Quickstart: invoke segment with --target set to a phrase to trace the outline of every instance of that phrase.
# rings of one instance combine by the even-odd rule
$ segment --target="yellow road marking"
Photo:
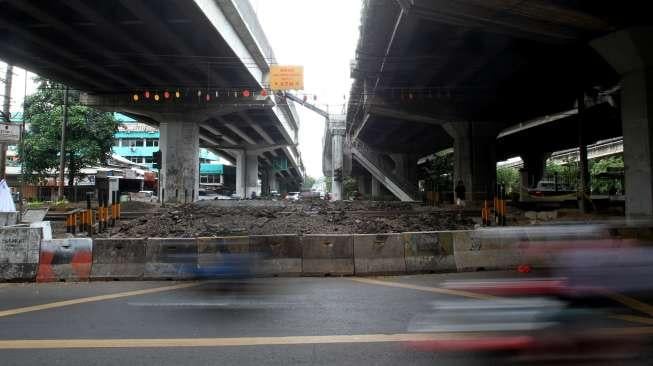
[[[109,348],[166,348],[189,347],[219,347],[252,346],[295,345],[320,344],[366,343],[408,342],[482,339],[481,338],[493,335],[481,333],[465,333],[411,333],[313,336],[250,337],[228,338],[178,338],[156,339],[36,339],[0,340],[0,350],[17,349],[86,349]],[[592,333],[596,335],[608,336],[653,334],[653,327],[629,327],[625,328],[606,328],[594,330]]]
[[[500,299],[499,297],[495,296],[477,293],[466,291],[456,290],[434,287],[415,285],[396,282],[376,280],[367,278],[349,278],[350,280],[362,283],[409,289],[420,291],[442,294],[484,300],[491,300]]]
[[[198,286],[201,283],[195,282],[186,283],[162,287],[153,288],[138,290],[88,297],[68,300],[49,303],[0,311],[0,317],[11,316],[24,313],[39,311],[68,306],[86,303],[110,300],[133,296],[149,294]]]
[[[622,320],[635,323],[645,324],[649,325],[653,325],[653,318],[631,315],[624,315],[618,314],[616,315],[611,315],[610,318]]]
[[[0,340],[0,349],[36,349],[69,348],[155,348],[178,347],[211,347],[244,346],[291,345],[313,344],[354,343],[400,342],[451,339],[451,335],[433,334],[416,333],[414,334],[381,334],[359,335],[311,336],[254,337],[224,338],[182,338],[160,339],[70,339],[22,340]]]
[[[619,293],[606,291],[605,295],[613,300],[618,302],[630,308],[644,313],[650,316],[653,316],[653,306],[635,299]]]

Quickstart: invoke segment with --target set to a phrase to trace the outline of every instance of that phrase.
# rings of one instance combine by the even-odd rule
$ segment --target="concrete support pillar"
[[[235,151],[236,163],[236,195],[241,198],[246,198],[246,155],[244,151]]]
[[[381,182],[373,176],[371,178],[371,195],[374,199],[379,197],[381,193]]]
[[[528,151],[520,155],[523,162],[524,166],[520,171],[520,200],[524,200],[528,197],[528,188],[535,188],[544,175],[547,160],[550,154],[539,151]]]
[[[338,176],[343,177],[343,153],[344,131],[332,131],[332,157],[333,161],[332,168],[333,166],[332,179],[332,189],[331,196],[333,201],[338,201],[343,199],[343,183],[341,179],[338,179]]]
[[[273,169],[269,169],[268,172],[268,178],[269,190],[279,192],[279,182],[277,177],[276,174]]]
[[[626,214],[630,218],[649,216],[653,216],[653,52],[651,48],[653,41],[653,27],[638,27],[615,32],[590,43],[621,76],[621,111],[623,134],[625,173]]]
[[[184,122],[180,120],[172,120],[160,122],[160,147],[162,155],[162,168],[160,174],[159,195],[164,203],[182,203],[195,201],[198,197],[199,185],[199,124],[192,122]]]
[[[525,170],[527,174],[524,175],[521,184],[524,188],[535,188],[539,182],[543,177],[545,172],[546,162],[550,154],[539,151],[530,151],[521,154],[520,156],[523,162],[524,166],[523,170]]]
[[[254,153],[246,153],[246,198],[251,197],[253,192],[256,196],[260,196],[261,192],[260,187],[258,182],[259,178],[258,155]]]
[[[358,190],[363,196],[369,195],[369,185],[368,181],[369,179],[367,175],[363,174],[361,174],[361,175],[357,177],[358,186]]]
[[[466,189],[466,201],[481,202],[486,199],[490,200],[493,198],[496,186],[496,154],[495,147],[498,128],[490,123],[467,122],[469,123],[452,123],[447,129],[454,139],[454,186],[454,190],[458,181],[462,180]]]

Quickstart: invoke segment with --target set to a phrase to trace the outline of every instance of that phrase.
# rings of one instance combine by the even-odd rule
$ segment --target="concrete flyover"
[[[199,174],[197,160],[200,146],[212,149],[237,165],[237,193],[242,197],[263,191],[296,188],[303,178],[304,169],[297,147],[299,121],[293,105],[265,91],[270,64],[276,63],[275,57],[248,0],[141,1],[115,0],[90,3],[82,1],[29,2],[0,1],[0,58],[83,92],[82,101],[91,106],[137,116],[161,129],[162,162],[160,192],[166,202],[189,202],[198,198]]]
[[[422,0],[408,1],[381,0],[363,2],[361,36],[351,70],[354,79],[347,112],[344,154],[346,167],[352,166],[347,173],[357,177],[364,193],[387,191],[404,200],[391,185],[402,186],[401,177],[411,185],[404,192],[416,191],[418,179],[424,178],[416,163],[423,156],[454,147],[454,183],[462,179],[472,200],[490,199],[494,194],[496,158],[521,156],[532,175],[537,175],[542,157],[554,151],[589,145],[599,140],[620,136],[623,128],[626,171],[627,211],[630,216],[653,214],[653,190],[650,177],[652,162],[649,151],[648,88],[651,51],[643,45],[650,44],[651,28],[633,26],[651,23],[642,16],[644,5],[636,3],[610,5],[594,2],[566,4],[550,1],[527,2],[515,4],[498,1],[463,1],[451,3]],[[377,161],[367,158],[355,145],[362,141]]]

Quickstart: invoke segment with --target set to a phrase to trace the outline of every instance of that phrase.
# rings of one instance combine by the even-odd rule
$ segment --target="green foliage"
[[[326,192],[332,192],[332,181],[331,177],[325,177],[325,182]]]
[[[358,189],[358,183],[356,179],[352,177],[345,177],[343,181],[343,197],[347,197],[347,198],[353,195]]]
[[[316,179],[312,177],[307,175],[308,176],[305,176],[302,187],[302,189],[307,190],[313,189],[312,188],[316,181]]]
[[[29,181],[36,181],[58,170],[61,135],[61,126],[63,119],[63,113],[64,91],[62,86],[42,79],[38,91],[26,99],[24,109],[24,117],[30,124],[30,130],[25,133],[24,145],[18,150]],[[113,136],[119,124],[114,121],[110,113],[103,112],[81,105],[79,101],[79,92],[69,91],[68,120],[65,153],[66,166],[68,170],[68,184],[72,185],[74,178],[80,174],[81,169],[106,162],[110,155],[113,142]]]
[[[611,191],[620,191],[623,189],[621,179],[602,179],[598,178],[598,175],[609,171],[623,171],[624,165],[623,156],[619,155],[615,156],[612,156],[590,161],[589,168],[591,179],[591,188],[593,193],[598,194],[607,194]]]
[[[52,205],[53,207],[58,208],[64,208],[68,207],[69,203],[69,202],[66,198],[59,200],[53,202]]]
[[[41,208],[44,206],[44,202],[40,201],[29,201],[31,202],[27,202],[27,208]]]
[[[435,154],[425,169],[429,178],[425,188],[429,191],[450,191],[453,187],[453,154]]]
[[[520,181],[519,172],[517,168],[511,167],[497,167],[497,183],[504,185],[507,193],[519,192],[519,187]]]

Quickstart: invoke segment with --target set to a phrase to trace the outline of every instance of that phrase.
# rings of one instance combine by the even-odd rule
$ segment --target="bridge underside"
[[[624,88],[619,92],[617,86],[623,86],[625,72],[649,68],[650,51],[642,46],[649,38],[650,30],[614,32],[634,25],[651,23],[641,15],[645,6],[637,3],[613,6],[591,2],[564,3],[548,1],[509,4],[499,1],[461,1],[454,3],[422,0],[404,1],[381,0],[366,2],[362,14],[361,36],[352,70],[353,83],[347,119],[347,132],[352,145],[360,141],[385,153],[414,153],[423,156],[454,147],[454,184],[462,179],[472,200],[490,199],[494,191],[497,158],[532,155],[535,150],[553,151],[579,146],[578,118],[571,116],[496,139],[502,131],[569,110],[577,110],[580,97],[587,108],[583,114],[583,139],[585,144],[620,135],[624,122],[624,145],[627,150]],[[598,45],[610,41],[615,49],[624,48],[623,54],[610,53]],[[614,103],[597,103],[604,94],[611,94]],[[646,88],[639,84],[637,93],[645,93]],[[639,105],[649,103],[640,99]]]
[[[38,2],[8,0],[0,2],[0,57],[8,62],[26,68],[44,77],[85,92],[85,103],[106,110],[123,112],[155,125],[173,132],[162,138],[163,162],[171,169],[162,169],[162,181],[171,182],[168,191],[177,191],[176,196],[166,193],[167,201],[189,201],[197,198],[198,169],[179,168],[197,160],[196,146],[212,148],[228,160],[239,161],[238,193],[242,196],[271,190],[269,186],[260,188],[257,181],[273,182],[282,181],[294,186],[303,179],[303,167],[296,147],[298,120],[293,105],[261,92],[274,56],[249,2],[224,0],[138,0],[109,0],[89,3],[81,0]],[[287,163],[288,169],[271,169],[274,161]],[[139,95],[139,101],[134,101],[133,94]],[[163,97],[165,91],[169,92],[170,98]],[[175,172],[183,172],[182,177],[177,177]]]

